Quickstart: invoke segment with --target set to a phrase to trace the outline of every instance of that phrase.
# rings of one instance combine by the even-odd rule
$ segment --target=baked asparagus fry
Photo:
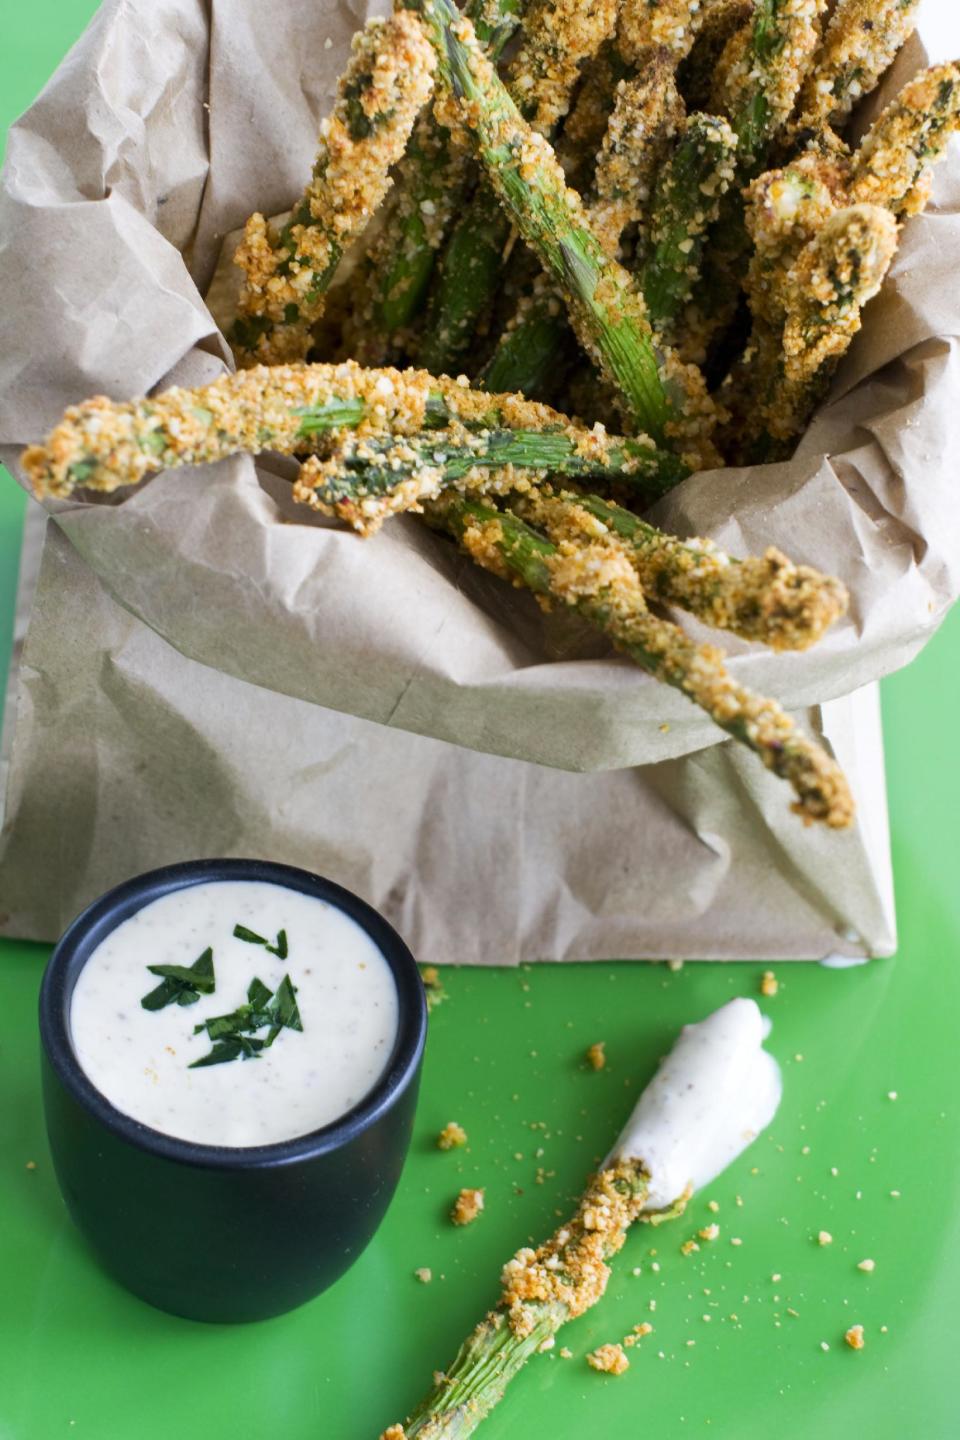
[[[538,1349],[548,1348],[562,1324],[585,1313],[604,1296],[610,1273],[609,1261],[622,1249],[630,1226],[641,1220],[657,1225],[683,1215],[689,1196],[727,1167],[770,1122],[778,1109],[782,1085],[777,1061],[763,1049],[764,1021],[754,1001],[738,998],[683,1031],[641,1096],[610,1153],[590,1182],[572,1218],[536,1249],[524,1247],[503,1267],[501,1298],[462,1345],[452,1365],[435,1374],[434,1388],[403,1425],[388,1426],[380,1440],[466,1440],[502,1399],[509,1383]]]
[[[464,383],[414,370],[366,369],[349,360],[344,363],[259,367],[222,377],[196,390],[177,387],[148,398],[116,403],[100,395],[70,408],[44,444],[29,447],[22,456],[23,467],[37,496],[66,497],[77,487],[105,491],[136,484],[157,470],[215,462],[238,453],[257,454],[265,450],[302,455],[326,444],[333,433],[355,430],[360,437],[416,435],[454,425],[481,432],[493,429],[567,431],[584,450],[602,457],[606,442],[588,432],[570,432],[568,420],[556,411],[516,395],[494,395],[473,391]],[[629,444],[639,466],[645,454],[655,454],[653,443],[636,436]],[[678,467],[676,457],[663,457],[663,464]]]
[[[675,65],[688,54],[694,42],[703,11],[709,6],[711,0],[627,0],[622,6],[617,29],[618,44],[626,60],[635,64],[642,60],[646,51],[652,47],[665,47],[670,53]]]
[[[239,364],[280,363],[305,358],[311,344],[310,327],[322,314],[326,293],[346,246],[362,232],[390,187],[389,169],[402,157],[417,115],[430,94],[435,56],[414,16],[402,11],[383,21],[370,21],[355,39],[350,62],[339,84],[334,113],[323,123],[319,150],[310,184],[279,237],[272,235],[262,214],[251,215],[234,261],[245,273],[232,340]]]
[[[660,173],[650,206],[648,256],[641,272],[640,285],[652,323],[659,332],[669,334],[672,322],[688,303],[699,272],[708,232],[718,217],[721,201],[734,181],[737,138],[727,120],[704,114],[690,115],[676,147]]]
[[[567,189],[562,172],[548,144],[528,127],[478,46],[471,28],[448,0],[416,0],[438,52],[438,71],[457,111],[474,134],[492,182],[520,232],[564,288],[574,328],[581,342],[617,387],[630,420],[661,445],[668,440],[698,464],[707,448],[704,433],[712,420],[712,409],[699,373],[668,358],[662,375],[643,301],[624,268],[606,256],[592,232],[579,196]]]
[[[631,221],[639,221],[648,202],[653,175],[667,145],[684,118],[667,52],[650,52],[647,65],[636,78],[621,81],[595,165],[595,197],[587,213],[594,234],[607,253],[617,255],[622,232]],[[565,304],[554,280],[541,273],[505,329],[491,358],[475,382],[493,391],[504,388],[537,394],[556,367],[569,333]]]
[[[704,11],[690,52],[679,64],[677,76],[678,84],[689,109],[709,111],[715,91],[718,66],[722,55],[734,34],[752,24],[755,0],[714,0]]]
[[[770,547],[763,556],[736,560],[705,538],[682,540],[661,531],[632,512],[596,495],[536,489],[509,505],[514,513],[545,532],[554,543],[591,541],[598,538],[617,541],[631,563],[648,598],[685,609],[706,624],[767,645],[777,651],[808,649],[846,610],[849,598],[842,583],[805,565],[797,566],[778,550]]]
[[[411,324],[425,296],[437,254],[468,193],[470,170],[468,153],[435,118],[432,109],[425,109],[419,116],[405,155],[397,168],[396,202],[371,252],[372,288],[376,296],[373,317],[381,332],[390,336]],[[466,10],[473,20],[478,38],[495,62],[521,20],[525,0],[491,0],[475,0]]]
[[[846,829],[853,821],[853,800],[844,775],[834,760],[800,731],[776,701],[758,696],[736,683],[723,665],[723,653],[712,646],[694,644],[679,627],[650,613],[637,573],[619,546],[600,539],[554,543],[515,516],[472,498],[445,495],[427,506],[428,519],[452,532],[475,562],[546,600],[569,606],[610,637],[615,645],[654,677],[681,690],[719,726],[756,753],[766,767],[791,784],[797,798],[791,808],[807,822],[822,821],[832,828]]]
[[[827,390],[836,366],[862,325],[862,307],[879,291],[895,253],[899,229],[891,212],[875,205],[858,205],[836,212],[802,251],[785,279],[782,301],[784,315],[781,358],[770,364],[768,350],[749,374],[756,396],[745,427],[743,454],[747,463],[784,457],[794,443]]]
[[[942,156],[949,138],[960,127],[960,65],[948,64],[930,68],[913,79],[876,121],[853,158],[849,194],[851,202],[886,206],[899,221],[922,210],[929,196],[929,169]]]
[[[793,128],[798,133],[841,127],[858,101],[873,90],[899,50],[915,29],[919,0],[837,0],[812,66],[800,92],[797,108],[799,117]]]
[[[616,483],[634,493],[643,504],[651,504],[676,484],[682,473],[678,458],[645,442],[566,424],[563,428],[513,429],[495,423],[483,428],[458,424],[416,435],[358,437],[349,433],[338,440],[330,453],[306,459],[294,488],[294,498],[321,512],[339,517],[365,536],[373,534],[391,514],[422,509],[423,503],[447,490],[488,494],[525,491],[549,475]]]
[[[510,216],[501,208],[490,185],[482,182],[449,240],[431,291],[425,330],[418,353],[420,364],[435,373],[445,373],[459,366],[491,301],[510,245],[513,229]],[[599,0],[585,7],[580,0],[537,0],[528,11],[523,43],[510,71],[509,92],[535,130],[548,135],[565,113],[582,65],[596,53],[614,29],[617,0]],[[454,112],[451,127],[463,122]],[[459,12],[451,4],[447,9],[459,19]]]

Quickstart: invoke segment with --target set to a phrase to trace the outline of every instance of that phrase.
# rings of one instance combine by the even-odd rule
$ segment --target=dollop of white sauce
[[[780,1102],[782,1087],[779,1066],[762,1046],[771,1026],[752,999],[736,998],[698,1023],[686,1026],[641,1096],[608,1159],[629,1158],[643,1162],[651,1178],[646,1209],[660,1210],[674,1203],[689,1186],[697,1191],[728,1167],[771,1121]]]
[[[398,1029],[398,998],[391,968],[368,934],[343,911],[315,897],[267,882],[223,881],[190,886],[153,901],[116,928],[91,954],[79,977],[71,1002],[70,1027],[76,1057],[92,1083],[118,1110],[155,1130],[196,1143],[243,1147],[274,1143],[309,1133],[337,1119],[359,1102],[379,1080],[391,1055]],[[212,1049],[207,1033],[193,1034],[194,1027],[208,1017],[227,1014],[246,1003],[248,987],[255,976],[274,992],[286,973],[296,988],[303,1033],[287,1028],[257,1057],[196,1069],[188,1067]],[[139,1002],[161,981],[147,970],[148,964],[192,965],[208,945],[212,947],[216,989],[189,1006],[170,1004],[158,1011],[146,1011]],[[274,941],[281,929],[287,930],[288,954],[285,960],[232,935],[237,923]]]

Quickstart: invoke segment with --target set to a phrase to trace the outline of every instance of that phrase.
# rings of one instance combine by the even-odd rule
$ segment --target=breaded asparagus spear
[[[949,137],[960,127],[960,65],[948,64],[930,68],[913,79],[876,121],[853,158],[849,193],[851,202],[886,206],[899,221],[922,210],[929,196],[929,170],[943,154]]]
[[[512,237],[511,217],[499,206],[490,185],[482,182],[449,240],[431,291],[425,333],[418,352],[419,363],[435,373],[445,373],[459,367],[494,293]],[[509,90],[515,102],[537,133],[548,134],[565,113],[581,66],[596,53],[615,28],[616,0],[593,0],[585,7],[580,0],[538,0],[528,9],[522,47],[510,69]],[[450,125],[462,124],[462,117],[452,115]],[[459,20],[459,12],[451,5],[448,10]]]
[[[660,444],[666,439],[697,463],[708,448],[703,436],[712,419],[712,410],[700,374],[667,359],[662,373],[642,299],[623,267],[606,257],[591,230],[580,197],[567,189],[561,168],[548,144],[527,126],[477,44],[471,28],[448,0],[417,0],[438,53],[438,72],[456,110],[474,133],[484,163],[502,201],[524,239],[563,286],[574,328],[582,344],[596,359],[618,389],[630,420]]]
[[[456,423],[470,430],[564,430],[570,422],[556,411],[515,395],[492,395],[473,391],[465,384],[417,370],[365,369],[350,361],[337,364],[262,366],[223,377],[196,390],[176,387],[152,397],[116,403],[101,395],[69,409],[44,444],[28,447],[21,461],[37,496],[67,497],[77,487],[107,491],[134,484],[161,469],[215,462],[237,453],[309,453],[334,432],[354,429],[360,437],[416,435]],[[634,440],[638,452],[653,453],[652,441]],[[594,444],[583,435],[577,435],[577,444]]]
[[[509,506],[518,516],[546,532],[555,543],[601,539],[620,542],[649,598],[685,609],[706,624],[780,651],[808,649],[846,610],[849,598],[842,583],[806,565],[797,566],[778,550],[770,547],[763,556],[734,560],[707,538],[682,540],[662,532],[632,512],[594,495],[536,489]]]
[[[853,801],[846,781],[836,761],[799,731],[776,701],[757,696],[736,683],[724,667],[722,653],[714,647],[694,644],[679,627],[650,613],[637,574],[618,546],[596,539],[555,544],[513,515],[476,500],[446,495],[428,505],[428,519],[453,533],[470,556],[484,567],[550,601],[569,606],[608,635],[615,645],[656,678],[681,690],[718,725],[755,752],[768,768],[789,783],[798,797],[791,808],[807,822],[822,821],[832,828],[847,828],[853,821]]]
[[[272,236],[262,214],[250,216],[234,262],[246,272],[232,339],[239,364],[283,362],[305,358],[310,346],[310,327],[322,314],[326,293],[345,247],[361,233],[390,187],[389,170],[402,156],[415,121],[431,90],[435,56],[414,16],[401,11],[385,21],[370,21],[354,40],[350,62],[340,82],[334,111],[321,127],[321,141],[310,184],[280,236]]]
[[[799,96],[794,132],[820,132],[826,127],[841,127],[857,101],[872,91],[900,49],[915,29],[919,0],[838,0]]]
[[[620,81],[595,167],[595,197],[587,213],[593,233],[609,255],[617,255],[622,232],[631,221],[639,221],[647,204],[653,176],[671,138],[682,123],[683,113],[667,52],[649,52],[647,65],[636,78]],[[504,331],[493,355],[477,378],[477,383],[495,391],[505,387],[536,395],[555,368],[569,336],[569,327],[562,295],[552,278],[540,275]]]
[[[470,173],[467,153],[437,121],[431,108],[420,113],[406,152],[397,169],[396,202],[371,252],[372,286],[375,296],[373,318],[381,333],[389,336],[411,324],[426,293],[436,256],[467,195]],[[475,0],[466,10],[473,20],[478,38],[495,62],[520,21],[525,0]]]
[[[626,60],[634,64],[640,62],[650,47],[665,47],[670,53],[675,65],[688,54],[694,42],[704,9],[708,7],[710,0],[626,0],[621,9],[617,32],[618,44]]]
[[[736,32],[747,28],[752,22],[755,0],[714,0],[703,12],[692,49],[678,67],[677,82],[689,109],[709,111],[715,89],[717,70],[723,52]]]
[[[672,323],[688,303],[700,270],[707,234],[719,215],[721,201],[734,181],[737,138],[727,120],[704,114],[690,115],[676,147],[660,173],[649,209],[650,220],[646,259],[639,280],[651,321],[658,332],[669,335]]]
[[[677,483],[682,474],[679,459],[644,442],[567,424],[537,429],[515,429],[493,422],[488,426],[455,424],[441,430],[414,435],[358,437],[344,434],[323,457],[308,457],[294,486],[294,498],[321,512],[337,516],[365,536],[376,532],[389,515],[422,508],[424,502],[450,490],[460,493],[502,494],[528,491],[534,483],[552,474],[592,482],[615,481],[649,505]]]
[[[801,252],[785,279],[781,302],[785,318],[781,334],[782,358],[774,366],[762,355],[749,374],[755,397],[744,428],[743,454],[747,463],[786,456],[825,393],[836,366],[860,328],[862,308],[880,289],[896,250],[898,231],[893,214],[881,207],[861,204],[836,212]]]

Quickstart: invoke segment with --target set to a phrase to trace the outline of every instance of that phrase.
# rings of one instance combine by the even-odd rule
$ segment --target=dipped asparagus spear
[[[529,589],[546,601],[569,606],[609,636],[616,646],[654,677],[683,691],[718,725],[757,754],[765,766],[792,785],[797,797],[792,807],[807,822],[822,821],[832,828],[845,829],[853,822],[853,801],[846,781],[836,761],[800,732],[777,702],[757,696],[736,683],[724,667],[722,654],[712,646],[696,645],[677,626],[650,613],[636,572],[618,546],[606,544],[602,539],[555,543],[510,513],[473,499],[447,495],[427,506],[428,519],[453,534],[473,560],[496,574]]]
[[[775,1061],[763,1048],[766,1024],[753,1000],[735,999],[683,1032],[640,1098],[599,1173],[592,1178],[571,1219],[535,1250],[524,1246],[503,1268],[501,1298],[465,1341],[452,1364],[436,1375],[434,1388],[404,1424],[387,1427],[380,1440],[466,1440],[504,1397],[507,1387],[537,1350],[548,1344],[564,1323],[585,1313],[602,1298],[610,1276],[609,1261],[622,1249],[631,1226],[643,1218],[655,1224],[681,1216],[690,1195],[723,1171],[772,1120],[780,1103],[781,1077]]]

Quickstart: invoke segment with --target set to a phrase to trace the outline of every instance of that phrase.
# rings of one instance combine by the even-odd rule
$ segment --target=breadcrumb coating
[[[626,58],[636,64],[644,57],[644,52],[651,47],[662,47],[670,53],[674,65],[688,53],[693,44],[701,18],[701,0],[629,0],[622,5],[617,30],[618,42]]]
[[[929,197],[929,169],[945,152],[947,141],[960,125],[960,65],[950,64],[928,68],[907,85],[893,103],[878,118],[854,156],[849,194],[850,202],[886,206],[899,221],[922,210]]]
[[[919,0],[837,0],[818,51],[800,93],[795,129],[816,131],[842,125],[857,102],[872,91],[916,26]]]
[[[510,69],[509,88],[524,118],[540,133],[549,134],[566,114],[581,68],[614,33],[617,16],[617,0],[590,0],[589,5],[580,0],[534,0],[527,11],[520,47]]]
[[[714,0],[702,9],[697,33],[691,51],[681,64],[678,73],[678,83],[689,110],[709,110],[716,80],[718,66],[723,53],[735,33],[746,29],[752,21],[754,10],[753,0]]]
[[[361,233],[390,188],[389,168],[401,159],[415,121],[431,90],[436,55],[415,16],[402,9],[385,21],[373,20],[354,38],[351,60],[341,80],[333,113],[321,126],[320,147],[310,184],[281,235],[273,236],[262,214],[250,216],[234,262],[245,272],[234,339],[239,364],[285,363],[305,357],[310,347],[310,326],[322,315],[328,285],[346,246]]]
[[[312,435],[349,426],[360,438],[375,434],[412,435],[424,430],[430,410],[440,404],[444,422],[484,425],[495,423],[518,429],[564,428],[567,418],[550,408],[515,395],[495,396],[472,391],[467,383],[417,370],[367,369],[350,360],[338,364],[262,366],[228,375],[197,389],[175,387],[148,398],[118,403],[100,395],[70,408],[43,444],[29,447],[22,455],[22,464],[37,497],[65,498],[77,487],[107,492],[136,483],[162,469],[215,462],[234,454],[271,450],[287,454],[312,449]]]
[[[806,650],[847,610],[848,594],[842,583],[807,566],[797,566],[772,546],[763,556],[735,560],[706,538],[679,539],[656,529],[632,513],[595,496],[535,491],[510,507],[528,522],[543,529],[557,545],[589,543],[596,538],[623,550],[649,598],[686,609],[706,624],[770,646],[774,651]]]
[[[640,222],[644,217],[654,178],[683,120],[683,106],[678,94],[667,51],[652,52],[640,74],[620,81],[616,88],[614,106],[606,126],[595,169],[594,194],[589,210],[590,227],[603,248],[610,256],[618,253],[621,235],[631,222]]]

